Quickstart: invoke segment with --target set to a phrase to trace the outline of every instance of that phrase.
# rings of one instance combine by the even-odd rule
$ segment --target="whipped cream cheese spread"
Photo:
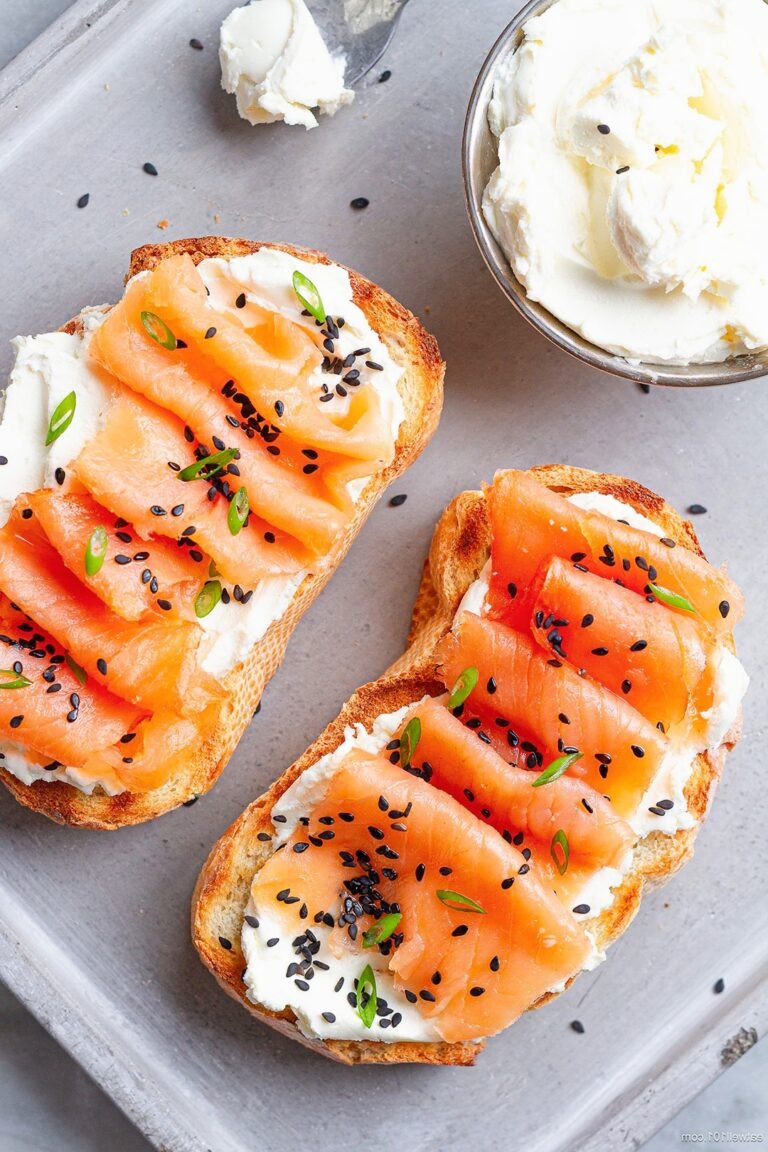
[[[354,92],[344,87],[345,60],[343,55],[331,55],[311,14],[303,0],[256,0],[246,6],[235,9],[223,22],[220,35],[220,58],[223,90],[235,95],[240,116],[255,125],[283,120],[289,124],[302,124],[309,130],[319,124],[313,109],[330,116],[354,99]]]
[[[714,362],[768,346],[768,7],[762,0],[558,0],[544,13],[527,21],[521,46],[499,64],[489,109],[490,128],[498,138],[499,165],[484,192],[485,217],[528,295],[593,344],[631,360],[678,364]]]
[[[0,462],[0,514],[0,526],[6,522],[18,494],[44,487],[54,487],[97,429],[111,395],[111,385],[87,356],[89,338],[103,316],[107,305],[82,311],[83,335],[59,332],[15,338],[16,359],[7,388],[0,395]],[[246,321],[257,307],[282,314],[305,327],[322,352],[322,337],[312,319],[301,316],[291,281],[296,268],[314,281],[329,314],[346,319],[335,345],[341,358],[363,346],[371,348],[371,357],[383,368],[366,379],[365,387],[377,391],[382,416],[395,442],[405,412],[398,385],[403,372],[355,302],[348,272],[337,265],[311,264],[277,249],[262,248],[256,253],[228,260],[210,257],[197,266],[214,306]],[[308,572],[270,577],[258,582],[248,603],[221,602],[199,622],[205,635],[201,649],[203,669],[222,680],[285,612]],[[0,752],[5,752],[4,766],[26,784],[38,779],[66,782],[87,792],[96,785],[67,765],[48,772],[18,745],[8,746],[0,742]],[[64,397],[74,390],[76,397],[75,417],[63,435],[46,448],[45,440],[51,414]],[[357,501],[370,480],[370,476],[349,481],[348,490]],[[334,409],[342,418],[350,401],[340,399]],[[104,778],[97,784],[114,795],[114,784]],[[238,310],[234,302],[244,292],[246,305]],[[323,375],[319,367],[315,373],[319,393]]]

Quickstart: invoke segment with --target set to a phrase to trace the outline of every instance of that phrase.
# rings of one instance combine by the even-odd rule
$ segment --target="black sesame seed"
[[[267,940],[267,947],[272,947],[276,946],[279,942],[279,938],[275,937]]]
[[[573,1031],[578,1034],[585,1034],[585,1028],[582,1022],[578,1020],[575,1020],[571,1022],[570,1026]]]
[[[154,164],[150,162],[143,163],[143,171],[147,174],[154,176],[158,176],[158,171]]]
[[[378,76],[378,82],[383,83],[387,81],[391,78],[392,73],[390,69],[386,69]]]
[[[189,42],[189,46],[194,49],[199,51],[203,50],[203,45],[201,41],[196,38],[192,38]]]
[[[646,649],[648,645],[647,641],[643,640],[639,640],[632,644],[629,651],[634,652],[638,652]]]
[[[665,811],[661,807],[655,805],[649,806],[648,810],[653,814],[659,816],[665,816]]]
[[[694,503],[687,508],[687,511],[689,514],[696,515],[706,514],[708,510],[706,507],[698,503]]]
[[[158,599],[157,602],[158,606],[164,611],[170,611],[172,608],[172,603],[165,599]]]
[[[97,669],[102,675],[106,676],[108,671],[107,662],[103,658],[99,658],[96,662]]]
[[[21,514],[23,519],[27,520],[31,518],[33,515],[32,509],[26,507]]]
[[[611,131],[610,127],[606,124],[598,124],[597,127],[598,132],[603,135],[608,135]]]
[[[217,331],[216,327],[212,326],[206,330],[204,335],[204,339],[210,339],[215,336]]]
[[[163,516],[167,514],[165,509],[158,505],[153,505],[150,509],[151,514],[155,516]]]
[[[676,542],[670,538],[666,537],[660,538],[660,543],[668,548],[672,548],[676,547]]]
[[[114,558],[114,562],[119,565],[126,565],[132,563],[131,557],[124,554],[117,554]]]
[[[406,502],[407,498],[407,494],[397,494],[390,499],[389,504],[392,507],[400,507]]]
[[[88,205],[90,198],[90,193],[86,193],[81,195],[78,199],[76,203],[78,208],[84,208]]]
[[[719,605],[719,611],[722,618],[725,619],[729,615],[730,609],[730,603],[726,600],[722,600]]]
[[[576,914],[584,915],[590,912],[590,906],[587,904],[579,904],[571,910]]]
[[[232,950],[232,942],[228,939],[222,936],[219,936],[219,942],[222,947],[226,950]]]
[[[625,679],[621,684],[621,688],[622,692],[626,695],[631,691],[632,685],[631,681],[629,679]]]
[[[581,627],[584,628],[591,626],[594,622],[594,616],[591,614],[586,614],[583,618],[581,622]]]
[[[461,924],[454,929],[451,934],[454,937],[460,937],[465,935],[468,931],[468,925]]]
[[[9,723],[12,729],[17,729],[22,723],[24,719],[23,714],[12,717]]]
[[[370,202],[366,197],[355,197],[350,203],[350,207],[356,210],[362,210],[368,207]]]
[[[428,1002],[436,1002],[436,997],[429,989],[424,989],[419,991],[419,997],[424,1000]]]
[[[616,170],[616,175],[621,175],[629,171],[631,166],[625,165]]]
[[[723,978],[719,978],[713,986],[713,992],[716,994],[721,994],[725,989],[725,982]]]
[[[608,649],[604,647],[599,647],[592,650],[592,654],[600,657],[608,655]]]
[[[635,757],[639,758],[643,758],[645,755],[645,751],[642,746],[636,745],[631,745],[631,749]]]
[[[425,864],[421,863],[416,867],[415,872],[416,880],[420,883],[425,874],[426,869]]]
[[[485,993],[485,989],[480,986],[473,986],[470,990],[470,995],[475,998],[480,996]]]
[[[309,847],[308,843],[304,842],[298,842],[293,845],[293,851],[296,853],[303,853]]]
[[[504,879],[501,883],[501,888],[504,890],[508,890],[513,886],[514,882],[514,877],[509,877]]]

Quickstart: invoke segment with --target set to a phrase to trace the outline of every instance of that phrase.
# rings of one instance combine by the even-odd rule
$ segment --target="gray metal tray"
[[[56,327],[83,305],[117,298],[130,247],[149,241],[216,231],[320,246],[377,280],[421,314],[436,332],[449,364],[445,417],[433,444],[397,489],[410,497],[399,509],[380,505],[332,584],[301,625],[249,731],[212,795],[151,825],[108,835],[57,828],[0,797],[0,972],[13,989],[159,1147],[177,1152],[286,1151],[307,1144],[318,1150],[492,1148],[547,1152],[636,1147],[719,1072],[722,1046],[743,1026],[763,1032],[768,1018],[768,903],[765,898],[766,582],[763,575],[768,394],[762,381],[721,390],[643,393],[570,361],[527,327],[496,291],[473,244],[462,203],[459,144],[465,104],[483,57],[516,5],[500,0],[469,6],[457,0],[413,0],[385,62],[392,79],[367,84],[353,107],[313,132],[242,125],[217,83],[216,27],[232,0],[83,0],[0,76],[0,220],[4,242],[0,331],[6,336]],[[432,526],[447,500],[501,468],[555,459],[634,475],[682,507],[696,500],[711,510],[696,525],[713,559],[731,558],[732,572],[751,595],[741,653],[753,676],[743,743],[731,760],[695,860],[668,888],[650,897],[603,967],[491,1043],[476,1069],[348,1069],[324,1062],[262,1027],[221,994],[196,959],[188,939],[188,906],[195,877],[213,841],[248,802],[311,741],[354,687],[379,673],[401,650]],[[360,194],[372,202],[363,213],[347,207]],[[711,986],[722,975],[727,991],[716,997]],[[584,1036],[568,1028],[574,1017],[584,1021]],[[87,190],[91,204],[79,211],[74,202]],[[159,177],[141,172],[147,159],[157,165]],[[192,36],[205,42],[203,53],[187,47]]]

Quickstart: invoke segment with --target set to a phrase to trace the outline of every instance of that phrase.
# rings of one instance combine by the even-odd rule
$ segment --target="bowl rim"
[[[480,187],[473,162],[479,137],[487,118],[492,89],[493,75],[503,59],[518,47],[523,24],[529,19],[552,6],[558,0],[529,0],[502,31],[488,53],[473,85],[465,118],[461,144],[464,197],[473,235],[485,263],[497,285],[522,316],[538,331],[564,351],[579,360],[612,376],[630,380],[643,385],[661,385],[675,387],[702,387],[727,385],[761,377],[768,373],[768,351],[752,354],[744,354],[722,362],[675,365],[642,361],[632,362],[589,342],[547,310],[542,304],[529,300],[524,287],[516,278],[506,256],[487,225],[482,210],[484,187]]]

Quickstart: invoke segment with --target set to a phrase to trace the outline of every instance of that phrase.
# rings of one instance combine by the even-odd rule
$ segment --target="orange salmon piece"
[[[667,732],[687,718],[710,708],[713,703],[713,682],[707,659],[713,643],[692,618],[666,610],[659,602],[648,603],[646,598],[590,573],[577,570],[573,564],[556,557],[543,564],[534,582],[530,629],[536,643],[552,654],[583,670],[613,692],[622,696],[650,722]]]
[[[231,397],[241,395],[219,366],[193,347],[168,349],[151,338],[140,320],[142,313],[158,307],[153,294],[172,293],[180,272],[189,272],[189,264],[177,256],[164,261],[145,278],[130,283],[121,302],[113,308],[95,332],[89,350],[95,361],[129,388],[178,416],[213,453],[213,438],[241,453],[236,465],[255,512],[266,521],[291,535],[318,554],[326,552],[344,527],[347,519],[323,494],[320,473],[304,474],[300,468],[309,464],[305,456],[296,470],[286,467],[278,457],[284,437],[267,430],[270,443],[263,442],[259,431],[270,426],[249,402],[238,406]],[[269,418],[278,420],[273,408]]]
[[[7,596],[0,595],[0,657],[3,667],[2,681],[6,682],[19,674],[31,682],[27,687],[0,690],[0,736],[3,740],[21,743],[48,759],[53,767],[62,764],[77,767],[82,766],[94,749],[102,749],[118,743],[123,735],[132,731],[144,713],[134,705],[116,697],[90,677],[82,684],[66,660],[68,654],[50,633],[12,604]]]
[[[224,688],[199,668],[196,655],[203,632],[195,625],[158,619],[135,623],[124,621],[75,578],[63,563],[33,519],[23,520],[24,509],[17,508],[0,534],[0,586],[12,601],[32,616],[36,623],[56,637],[97,683],[148,711],[164,709],[186,714],[197,711],[224,697]]]
[[[383,900],[400,908],[399,945],[385,950],[396,987],[417,999],[421,1013],[432,1021],[442,1039],[453,1042],[492,1035],[506,1027],[550,988],[581,970],[592,949],[582,926],[525,864],[522,854],[448,795],[381,758],[357,750],[346,758],[305,827],[299,825],[284,849],[272,856],[256,876],[251,892],[257,911],[267,907],[281,916],[285,932],[295,936],[322,910],[339,917],[345,882],[375,872],[375,886]],[[451,907],[437,895],[442,890],[457,892],[478,904],[482,913]],[[365,950],[341,932],[331,934],[335,946],[360,949],[360,972],[368,962]],[[275,898],[287,889],[299,899],[294,905]],[[333,964],[333,950],[319,951],[316,959]],[[360,920],[360,932],[374,921],[368,914]],[[340,852],[355,862],[348,869]],[[301,919],[301,905],[307,905],[307,919]],[[340,811],[352,816],[352,821],[339,819]],[[319,838],[330,830],[333,840]]]
[[[467,667],[479,668],[479,681],[468,701],[470,708],[478,707],[487,716],[504,718],[531,762],[529,766],[540,770],[572,747],[583,754],[568,770],[571,775],[587,781],[595,790],[608,795],[620,817],[631,816],[669,751],[668,739],[625,701],[556,659],[553,667],[548,657],[532,640],[497,622],[465,612],[436,649],[442,679],[449,689]],[[536,752],[526,751],[526,744],[536,748]]]
[[[42,489],[28,496],[27,500],[48,539],[69,569],[113,611],[125,620],[136,621],[150,615],[165,616],[158,603],[158,597],[172,604],[167,616],[195,621],[194,600],[207,578],[208,558],[194,547],[185,550],[158,538],[147,541],[137,538],[131,526],[98,504],[88,495],[65,494],[49,489]],[[83,558],[91,536],[99,528],[105,528],[108,542],[104,563],[96,575],[88,576]],[[157,593],[150,586],[151,576],[157,580]],[[151,574],[149,579],[142,578],[147,569]]]
[[[348,414],[334,419],[319,401],[320,391],[310,380],[310,374],[322,362],[322,355],[303,328],[280,315],[264,311],[261,323],[247,330],[238,319],[214,309],[209,303],[203,282],[188,254],[168,258],[156,267],[147,299],[152,309],[174,334],[218,365],[225,379],[232,378],[259,412],[272,414],[277,403],[283,405],[282,425],[289,436],[305,447],[326,449],[343,456],[375,461],[377,468],[390,462],[395,452],[390,432],[383,419],[375,390],[362,388],[350,399]],[[297,299],[297,317],[301,310]]]
[[[744,595],[723,570],[714,568],[702,557],[688,549],[594,511],[583,510],[523,472],[512,470],[499,473],[486,493],[493,533],[492,568],[489,597],[493,616],[522,631],[528,628],[531,611],[534,577],[541,562],[555,556],[569,559],[606,579],[619,580],[629,590],[646,596],[649,581],[689,601],[698,617],[716,634],[728,633],[743,615]],[[665,610],[679,613],[665,604]]]
[[[530,840],[540,841],[548,855],[552,839],[561,829],[566,833],[572,858],[594,869],[618,864],[636,838],[630,827],[619,817],[605,798],[582,779],[567,774],[542,787],[532,788],[537,773],[505,762],[493,748],[481,740],[442,704],[428,699],[416,706],[408,716],[419,718],[421,733],[412,762],[434,786],[446,792],[480,819],[494,827],[509,843],[521,832],[526,843]]]
[[[298,572],[310,562],[312,556],[295,540],[275,530],[252,513],[246,525],[234,536],[228,524],[229,504],[221,494],[208,499],[209,485],[205,480],[180,481],[173,464],[184,468],[196,462],[191,445],[185,436],[182,422],[137,395],[127,393],[110,407],[103,426],[78,457],[72,468],[97,501],[128,521],[145,540],[156,534],[174,539],[194,527],[193,540],[197,546],[213,559],[219,572],[229,581],[250,589],[262,576]]]

